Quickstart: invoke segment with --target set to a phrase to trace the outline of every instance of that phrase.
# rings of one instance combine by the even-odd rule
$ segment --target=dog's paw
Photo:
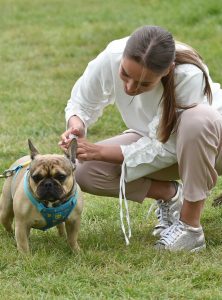
[[[81,248],[79,247],[78,243],[73,244],[75,245],[70,245],[71,250],[73,254],[76,253],[80,252]]]
[[[216,207],[222,205],[222,193],[220,196],[214,199],[213,200],[212,206]]]

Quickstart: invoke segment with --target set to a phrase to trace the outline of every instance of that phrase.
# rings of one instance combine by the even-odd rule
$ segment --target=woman
[[[174,250],[188,250],[195,251],[205,248],[205,240],[203,230],[200,224],[201,213],[205,200],[216,183],[217,177],[220,172],[222,123],[222,92],[219,84],[212,82],[206,66],[195,50],[188,46],[174,41],[172,34],[159,26],[144,26],[136,30],[130,37],[111,42],[104,51],[89,63],[84,73],[74,86],[66,108],[66,118],[68,130],[62,134],[60,144],[62,148],[66,148],[70,141],[70,133],[78,136],[78,148],[77,157],[80,162],[77,167],[76,176],[82,190],[92,194],[118,197],[120,189],[122,196],[141,203],[146,198],[152,198],[157,200],[158,207],[156,211],[159,223],[154,230],[154,234],[160,238],[156,243],[156,248]],[[95,144],[90,143],[85,138],[87,127],[97,120],[105,106],[115,102],[128,129],[120,135]],[[125,229],[122,220],[122,227],[127,243],[130,236],[125,233]],[[178,183],[175,179],[180,179],[182,183]]]

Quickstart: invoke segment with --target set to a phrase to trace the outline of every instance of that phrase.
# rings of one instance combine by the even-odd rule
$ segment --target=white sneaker
[[[163,249],[173,251],[187,250],[193,252],[199,251],[206,248],[205,239],[202,227],[201,226],[197,228],[188,225],[181,221],[178,221],[172,225],[162,233],[160,240],[156,241],[155,248],[160,250]]]
[[[183,201],[183,187],[182,183],[178,183],[178,186],[176,195],[168,201],[158,200],[157,201],[158,208],[157,208],[155,212],[157,216],[159,222],[155,227],[153,231],[153,235],[156,236],[160,236],[164,230],[171,226],[174,222],[179,220],[180,216],[180,212],[182,207]]]

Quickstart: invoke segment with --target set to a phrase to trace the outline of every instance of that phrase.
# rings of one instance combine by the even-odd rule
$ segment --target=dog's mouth
[[[45,202],[43,201],[55,202],[59,200],[60,202],[64,197],[64,192],[63,188],[59,185],[53,182],[43,182],[37,187],[37,191],[36,192],[39,200]]]
[[[59,194],[52,192],[53,193],[46,191],[48,192],[43,192],[45,191],[38,193],[38,198],[39,202],[40,202],[46,207],[55,207],[59,206],[65,202],[64,197],[63,197]]]
[[[54,202],[58,200],[62,200],[60,199],[62,198],[60,194],[58,194],[53,191],[40,191],[37,193],[38,195],[39,200],[43,200],[42,201],[46,200],[52,202]]]

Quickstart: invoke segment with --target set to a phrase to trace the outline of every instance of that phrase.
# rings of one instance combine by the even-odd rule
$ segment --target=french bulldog
[[[13,233],[13,219],[14,221],[15,237],[18,251],[27,254],[30,252],[29,241],[28,241],[31,228],[45,230],[56,225],[60,236],[67,236],[67,241],[73,252],[80,250],[77,240],[80,227],[80,221],[83,208],[83,200],[80,189],[75,180],[75,167],[77,143],[76,139],[73,139],[65,155],[53,154],[49,154],[41,155],[29,139],[28,141],[30,152],[30,156],[23,157],[15,162],[10,168],[14,172],[13,176],[7,178],[4,183],[0,200],[0,222],[9,233]]]

